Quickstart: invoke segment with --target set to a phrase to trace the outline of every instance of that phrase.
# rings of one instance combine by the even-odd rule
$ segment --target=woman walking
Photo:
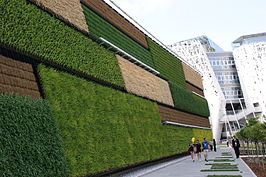
[[[194,145],[191,143],[189,143],[189,146],[188,151],[191,156],[193,163],[194,161]]]
[[[198,139],[197,139],[194,145],[194,151],[199,161],[201,158],[201,144],[200,144]]]

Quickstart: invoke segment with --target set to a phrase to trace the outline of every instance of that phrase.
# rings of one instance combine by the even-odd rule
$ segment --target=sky
[[[231,51],[232,49],[231,44],[234,40],[243,35],[266,32],[266,0],[113,0],[116,4],[147,30],[166,45],[172,44],[176,42],[200,36],[205,35],[226,51]]]

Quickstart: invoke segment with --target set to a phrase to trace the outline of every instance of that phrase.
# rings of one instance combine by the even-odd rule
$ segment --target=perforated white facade
[[[242,86],[240,82],[240,78],[243,75],[247,75],[244,68],[248,66],[243,64],[241,76],[239,76],[234,58],[232,52],[225,52],[205,36],[199,37],[176,43],[170,46],[175,53],[180,56],[203,76],[204,94],[208,102],[210,111],[210,120],[214,138],[218,141],[222,137],[232,136],[236,131],[243,127],[248,119],[260,115],[261,110],[256,101],[252,101],[250,99],[259,100],[253,96],[258,94],[256,93],[248,97],[246,89],[242,90]],[[246,77],[246,79],[252,82],[255,74]],[[264,76],[263,76],[256,82],[261,83]],[[261,84],[260,91],[264,88],[265,84]],[[259,71],[263,71],[263,68],[260,68]],[[253,85],[251,89],[254,89]]]
[[[259,121],[265,121],[266,111],[266,72],[265,74],[266,68],[266,33],[259,33],[261,34],[256,34],[243,36],[239,38],[233,42],[233,53],[240,78],[240,82],[243,88],[243,92],[244,96],[248,98],[254,109],[261,109],[263,114],[259,115]]]
[[[222,127],[224,125],[220,122],[220,118],[225,117],[225,98],[213,71],[212,67],[206,54],[206,50],[209,51],[213,51],[216,49],[211,48],[205,39],[206,37],[203,36],[201,42],[199,38],[196,38],[176,43],[170,46],[175,53],[181,57],[203,76],[204,95],[208,102],[209,107],[210,111],[210,121],[213,133],[213,137],[217,140],[220,140]],[[202,45],[203,41],[205,41],[207,45]]]

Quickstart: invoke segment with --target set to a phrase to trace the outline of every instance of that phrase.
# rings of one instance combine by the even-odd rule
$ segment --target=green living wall
[[[149,51],[133,40],[125,34],[99,16],[87,7],[84,5],[82,5],[87,23],[89,27],[90,32],[98,37],[101,37],[107,40],[118,47],[136,58],[151,67],[154,67],[152,57]]]
[[[0,0],[0,44],[5,46],[14,48],[19,51],[29,55],[34,55],[46,61],[52,62],[79,71],[96,78],[102,80],[121,86],[123,86],[123,81],[118,64],[117,60],[113,53],[109,52],[105,49],[94,42],[86,36],[52,16],[25,0]]]
[[[202,142],[204,137],[205,138],[206,138],[207,141],[211,141],[213,139],[212,132],[210,129],[202,129],[194,128],[192,129],[194,137],[200,141],[198,142]]]
[[[155,67],[155,69],[159,71],[162,76],[163,76],[170,81],[175,83],[179,85],[179,87],[186,89],[186,87],[185,78],[181,61],[177,58],[171,54],[161,47],[161,46],[151,39],[147,37],[147,39],[150,51],[152,55]]]
[[[43,100],[17,96],[0,94],[0,177],[15,177],[15,176],[32,177],[40,176],[47,177],[63,177],[68,176],[68,173],[66,163],[63,152],[63,148],[58,133],[58,129],[56,128],[54,119],[53,119],[47,102]]]
[[[156,103],[128,94],[124,93],[105,87],[96,84],[71,75],[41,66],[39,70],[46,95],[51,105],[63,142],[65,153],[70,170],[71,176],[82,176],[96,173],[110,169],[122,167],[171,155],[183,152],[187,150],[187,143],[193,136],[193,129],[189,128],[169,126],[162,126],[158,110]]]
[[[184,111],[196,114],[201,116],[208,117],[209,115],[209,110],[207,101],[203,98],[194,94],[191,92],[186,90],[178,85],[171,82],[169,82],[169,85],[174,103],[174,106],[179,109]]]

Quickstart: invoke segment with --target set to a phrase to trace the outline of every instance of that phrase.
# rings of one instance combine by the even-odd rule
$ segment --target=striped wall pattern
[[[186,86],[187,90],[191,90],[189,91],[194,92],[204,97],[204,93],[202,89],[199,88],[188,82],[186,82]]]
[[[109,22],[117,28],[122,31],[129,36],[134,40],[146,48],[148,48],[148,45],[145,36],[141,31],[119,14],[107,4],[100,0],[81,0],[81,2],[82,2],[89,7],[98,14],[100,15]]]
[[[0,92],[5,93],[12,93],[17,94],[23,96],[31,96],[37,98],[41,97],[34,73],[33,74],[33,69],[31,64],[26,63],[9,58],[2,55],[0,55]]]
[[[169,121],[177,123],[185,124],[195,126],[197,126],[209,128],[210,126],[210,125],[209,121],[207,117],[203,117],[190,114],[180,111],[165,107],[165,106],[158,105],[159,109],[159,112],[162,119],[162,121]]]

